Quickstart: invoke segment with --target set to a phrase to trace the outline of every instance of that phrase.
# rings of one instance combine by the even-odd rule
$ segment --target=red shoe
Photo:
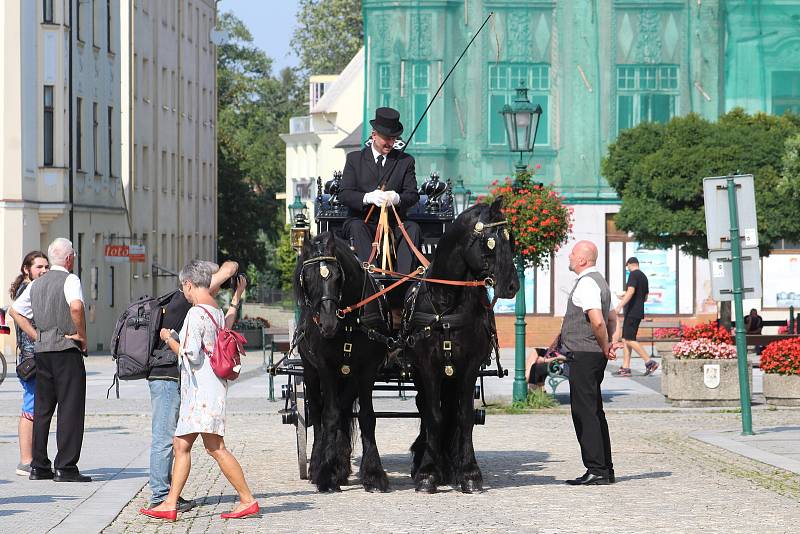
[[[252,515],[256,514],[260,511],[258,501],[254,501],[251,505],[244,509],[238,512],[234,512],[226,513],[221,514],[221,518],[225,519],[242,518]]]
[[[177,509],[173,510],[157,511],[152,509],[144,508],[140,508],[139,513],[150,517],[158,519],[162,519],[170,521],[175,521],[177,518]]]

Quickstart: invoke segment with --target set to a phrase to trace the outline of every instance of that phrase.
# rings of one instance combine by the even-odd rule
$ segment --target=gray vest
[[[64,285],[69,273],[58,270],[52,270],[39,277],[31,287],[31,305],[38,334],[38,341],[35,342],[34,349],[35,353],[48,352],[56,352],[79,348],[78,343],[63,336],[76,334],[76,328],[72,320],[69,307],[64,295]]]
[[[587,314],[579,307],[573,304],[572,297],[578,285],[577,281],[568,299],[566,311],[562,325],[561,334],[561,341],[563,346],[572,352],[602,352],[593,331]],[[601,292],[601,301],[603,317],[607,318],[611,305],[611,295],[608,285],[600,273],[593,272],[584,276],[590,277],[597,283]]]

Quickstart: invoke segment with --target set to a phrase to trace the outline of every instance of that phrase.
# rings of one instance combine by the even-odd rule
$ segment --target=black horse
[[[465,494],[482,490],[482,475],[475,458],[472,436],[474,421],[473,399],[475,383],[481,366],[490,356],[496,337],[493,317],[486,287],[447,285],[422,281],[410,289],[406,296],[403,329],[405,338],[413,359],[415,384],[418,392],[416,399],[421,418],[420,434],[411,448],[413,456],[412,474],[418,491],[434,493],[441,484],[456,483]],[[513,260],[513,245],[501,211],[502,199],[497,199],[491,205],[479,204],[463,212],[439,241],[426,278],[460,281],[483,281],[494,286],[495,296],[502,298],[512,298],[520,288]]]
[[[346,484],[351,471],[353,423],[352,414],[355,401],[359,400],[358,422],[361,430],[363,451],[360,469],[360,478],[366,491],[388,491],[388,478],[382,466],[375,440],[375,414],[372,403],[372,393],[377,372],[386,355],[389,316],[385,301],[382,297],[349,314],[342,314],[341,310],[377,292],[376,283],[362,267],[346,243],[329,232],[323,232],[304,244],[295,272],[295,292],[301,312],[298,328],[301,334],[298,347],[303,363],[309,411],[309,423],[313,425],[314,437],[310,468],[310,478],[320,492],[340,491],[340,486]]]

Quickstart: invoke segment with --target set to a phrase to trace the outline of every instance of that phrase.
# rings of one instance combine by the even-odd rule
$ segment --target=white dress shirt
[[[381,166],[385,166],[386,162],[386,156],[375,150],[374,145],[370,146],[372,153],[373,157],[373,161],[377,164],[378,162],[377,158],[380,156],[383,156],[383,160],[381,164]]]
[[[586,269],[579,274],[577,279],[576,286],[572,295],[572,303],[586,312],[592,309],[597,309],[602,310],[601,295],[601,290],[596,281],[587,275],[594,272],[599,272],[595,266]]]
[[[66,279],[64,285],[64,294],[67,305],[76,300],[84,302],[81,283],[77,275],[70,273]],[[33,313],[31,305],[31,289],[36,282],[35,280],[28,284],[22,294],[13,302],[13,309],[21,315],[29,319],[33,319]],[[50,270],[68,272],[63,266],[53,265]]]

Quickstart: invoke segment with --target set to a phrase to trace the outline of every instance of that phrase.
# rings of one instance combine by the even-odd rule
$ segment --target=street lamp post
[[[454,212],[456,216],[463,212],[468,207],[471,197],[471,191],[464,186],[463,179],[458,179],[452,190],[454,202]]]
[[[504,120],[510,151],[519,153],[519,160],[515,165],[516,169],[514,186],[518,184],[519,175],[525,171],[527,166],[523,159],[525,153],[532,154],[538,129],[539,121],[543,110],[540,105],[533,106],[527,96],[528,90],[522,81],[516,91],[515,99],[511,105],[505,105],[501,112]],[[526,312],[525,291],[525,268],[522,256],[518,255],[515,261],[520,288],[516,296],[515,315],[515,374],[513,388],[513,401],[524,401],[527,397],[527,385],[525,379],[526,324],[525,319]]]

